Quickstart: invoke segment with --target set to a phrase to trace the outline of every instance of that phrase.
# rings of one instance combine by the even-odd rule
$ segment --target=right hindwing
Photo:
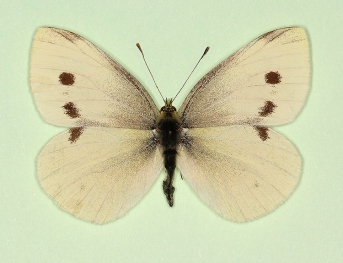
[[[283,136],[272,130],[265,131],[268,137],[264,142],[259,136],[255,128],[247,125],[234,125],[225,127],[199,128],[189,129],[187,141],[179,150],[177,164],[184,178],[201,199],[205,203],[221,216],[232,221],[243,222],[252,220],[272,211],[287,198],[294,190],[300,178],[301,170],[301,159],[295,147]]]

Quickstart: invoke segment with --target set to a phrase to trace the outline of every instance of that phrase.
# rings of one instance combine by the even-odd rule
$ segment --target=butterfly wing
[[[42,150],[37,161],[37,171],[40,183],[43,188],[62,209],[82,219],[96,223],[105,223],[120,217],[139,201],[151,186],[163,167],[162,156],[153,137],[152,128],[158,115],[158,109],[144,87],[128,72],[116,62],[90,42],[78,35],[68,31],[54,28],[39,28],[35,36],[32,49],[30,78],[32,91],[37,106],[44,119],[53,124],[72,128],[52,139]]]
[[[299,181],[301,169],[301,158],[293,145],[281,135],[269,129],[266,125],[284,124],[293,120],[304,104],[309,87],[310,75],[309,50],[305,31],[300,28],[284,28],[264,34],[222,62],[199,81],[185,100],[180,110],[184,131],[177,161],[177,165],[185,179],[204,202],[225,218],[239,222],[252,220],[273,210],[292,193]]]
[[[81,219],[99,224],[105,223],[116,219],[124,214],[142,198],[149,189],[161,171],[163,166],[162,156],[151,135],[151,131],[130,129],[91,127],[80,131],[82,133],[77,141],[72,144],[69,139],[72,131],[67,131],[56,136],[44,147],[38,158],[37,167],[39,182],[48,195],[64,210]]]
[[[65,30],[45,27],[38,29],[34,38],[32,50],[30,80],[32,90],[37,107],[46,121],[55,125],[70,127],[92,126],[117,127],[140,129],[151,129],[159,113],[155,104],[145,89],[133,76],[109,56],[87,40],[76,34]]]
[[[210,127],[237,124],[272,125],[278,125],[287,123],[293,120],[301,109],[306,99],[309,88],[310,76],[310,70],[309,47],[306,34],[303,28],[291,27],[269,32],[261,36],[226,59],[203,77],[194,87],[179,110],[185,127]]]
[[[287,198],[294,190],[299,180],[301,169],[301,158],[292,144],[281,135],[272,130],[268,131],[268,139],[264,141],[257,137],[255,127],[238,125],[223,127],[189,129],[188,135],[191,139],[189,144],[179,150],[178,166],[184,178],[204,202],[220,215],[230,220],[241,222],[252,220],[273,210]]]

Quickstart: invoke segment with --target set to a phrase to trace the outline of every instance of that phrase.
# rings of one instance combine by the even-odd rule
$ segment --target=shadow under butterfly
[[[163,107],[159,110],[145,88],[123,67],[94,45],[77,34],[62,29],[43,27],[36,32],[32,46],[30,81],[36,105],[43,118],[49,123],[70,128],[52,139],[42,150],[38,157],[37,166],[39,182],[48,195],[64,210],[81,219],[99,224],[115,220],[123,215],[137,203],[148,191],[164,167],[168,174],[162,186],[169,205],[173,206],[174,194],[173,179],[175,167],[179,168],[183,176],[202,201],[223,217],[236,222],[250,221],[272,211],[292,193],[298,183],[301,172],[301,158],[293,145],[281,135],[267,127],[289,123],[294,119],[304,105],[310,85],[310,67],[309,46],[304,29],[297,27],[283,28],[264,34],[226,59],[205,75],[193,88],[178,111],[172,104],[172,99],[166,99]]]

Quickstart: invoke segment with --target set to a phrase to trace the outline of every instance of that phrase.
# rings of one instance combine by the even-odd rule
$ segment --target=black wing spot
[[[59,75],[59,80],[62,85],[65,85],[70,86],[74,84],[75,80],[75,76],[73,74],[65,72],[64,72]]]
[[[276,85],[274,84],[279,84],[281,82],[281,78],[282,78],[280,74],[278,73],[280,72],[274,71],[276,72],[270,71],[269,73],[265,74],[265,82],[269,84]]]
[[[70,143],[75,143],[79,138],[83,132],[83,127],[73,127],[75,128],[70,128],[69,131],[70,135],[68,141],[72,142]]]
[[[266,117],[270,115],[274,112],[274,109],[278,106],[271,101],[266,101],[264,106],[260,108],[262,110],[259,113],[260,116],[262,117]]]
[[[265,141],[270,138],[268,135],[268,131],[269,131],[268,127],[262,126],[254,126],[255,130],[257,131],[259,136],[262,141]]]
[[[69,116],[69,117],[73,119],[76,118],[80,117],[79,111],[75,104],[73,102],[69,102],[67,103],[61,108],[65,109],[65,114]]]

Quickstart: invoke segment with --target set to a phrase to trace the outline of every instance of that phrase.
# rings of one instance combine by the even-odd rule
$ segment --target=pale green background
[[[273,0],[243,1],[63,1],[50,0],[38,1],[0,1],[0,86],[1,93],[0,114],[1,121],[0,140],[1,164],[0,181],[0,262],[338,262],[343,260],[343,168],[342,164],[343,102],[342,90],[343,86],[343,1],[277,1]],[[293,123],[277,129],[292,141],[300,151],[304,161],[302,180],[292,197],[276,211],[258,220],[243,224],[234,223],[221,218],[201,202],[184,181],[177,177],[175,184],[177,189],[174,209],[168,207],[161,189],[162,174],[144,199],[123,218],[102,226],[94,225],[75,218],[59,209],[45,194],[40,187],[36,178],[35,160],[40,150],[51,138],[62,130],[44,122],[37,111],[30,93],[28,79],[30,48],[33,35],[38,26],[52,26],[68,29],[84,36],[113,56],[135,75],[161,105],[161,101],[134,43],[140,42],[157,81],[165,96],[172,97],[179,88],[206,46],[212,46],[210,51],[192,77],[175,104],[180,105],[183,99],[200,77],[223,59],[256,37],[268,31],[282,27],[300,25],[307,30],[310,38],[313,74],[311,91],[303,111]]]

